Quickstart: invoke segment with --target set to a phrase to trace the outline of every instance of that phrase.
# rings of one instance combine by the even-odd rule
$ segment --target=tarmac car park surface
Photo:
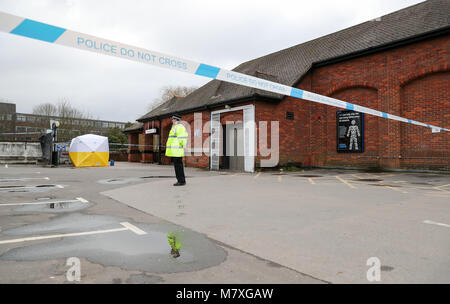
[[[350,170],[312,170],[282,173],[271,171],[254,173],[214,172],[186,167],[187,187],[174,187],[173,167],[117,162],[115,167],[74,169],[69,167],[49,168],[13,165],[0,168],[0,283],[67,283],[67,258],[75,257],[81,260],[81,283],[362,283],[367,283],[368,259],[375,256],[381,263],[381,283],[450,283],[450,175],[434,173],[374,173]],[[171,257],[166,235],[170,232],[177,233],[183,245],[179,259]]]

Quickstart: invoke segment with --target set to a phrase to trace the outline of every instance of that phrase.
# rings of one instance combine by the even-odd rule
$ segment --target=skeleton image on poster
[[[351,111],[337,111],[337,152],[358,153],[364,152],[364,114],[359,112]]]
[[[361,137],[360,132],[358,126],[355,125],[357,121],[353,120],[351,122],[352,125],[348,128],[347,137],[350,137],[350,143],[349,150],[352,150],[352,145],[354,145],[354,149],[357,150],[358,150],[358,142],[357,137]]]

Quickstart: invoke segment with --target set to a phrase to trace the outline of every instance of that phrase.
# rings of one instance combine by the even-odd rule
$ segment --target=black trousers
[[[182,163],[183,158],[181,157],[172,157],[172,161],[174,165],[175,172],[178,183],[185,183],[185,177],[184,173],[183,162]]]

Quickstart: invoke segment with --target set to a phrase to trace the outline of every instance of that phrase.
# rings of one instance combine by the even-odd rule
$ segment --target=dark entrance
[[[234,123],[229,123],[222,125],[222,133],[223,153],[220,169],[227,169],[235,171],[244,171],[244,153],[243,146],[244,148],[243,133],[243,122],[238,122]]]

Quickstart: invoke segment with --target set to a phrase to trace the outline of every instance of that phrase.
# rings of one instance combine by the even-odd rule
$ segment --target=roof
[[[139,131],[143,129],[144,125],[143,123],[139,122],[135,123],[132,124],[132,125],[128,127],[123,130],[124,133],[128,132]]]
[[[314,63],[322,62],[331,59],[372,49],[446,28],[450,26],[450,0],[428,0],[370,21],[282,50],[241,64],[232,70],[234,71],[273,81],[290,86],[295,86],[302,76],[308,72]],[[281,100],[284,96],[256,89],[217,80],[212,80],[203,86],[182,99],[172,100],[153,110],[138,119],[139,122],[155,117],[202,107],[203,106],[213,106],[227,101],[240,99],[257,95]]]

